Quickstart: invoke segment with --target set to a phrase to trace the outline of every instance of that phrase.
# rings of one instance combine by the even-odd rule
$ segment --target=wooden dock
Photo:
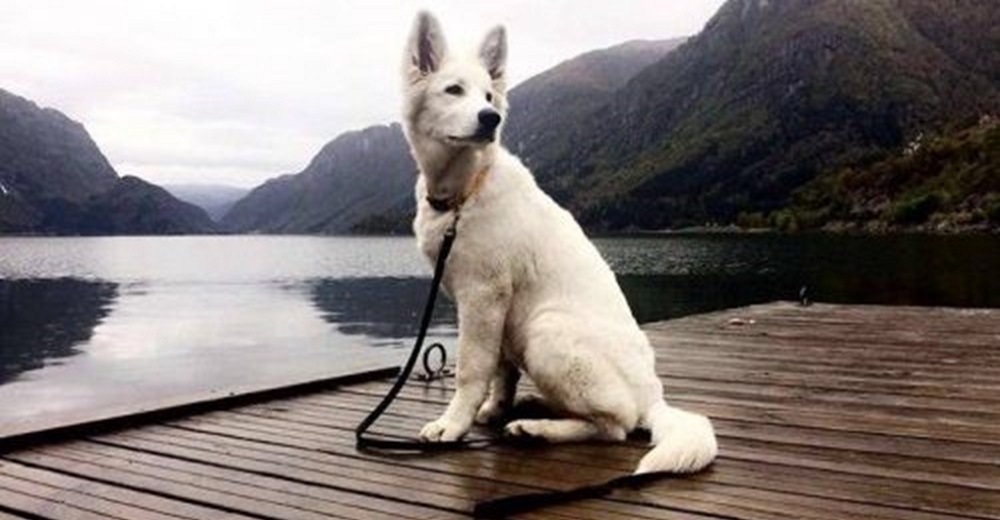
[[[747,519],[1000,519],[1000,311],[821,305],[804,308],[786,302],[691,317],[647,326],[670,403],[712,416],[719,434],[720,458],[708,472],[520,516],[537,519]],[[375,380],[345,382],[337,386],[256,402],[223,403],[227,408],[181,417],[149,417],[145,425],[114,424],[115,431],[66,430],[71,439],[14,448],[0,440],[0,519],[130,520],[225,519],[465,519],[476,501],[532,491],[565,489],[629,473],[648,447],[637,440],[624,445],[498,446],[476,450],[403,456],[361,454],[354,449],[352,428],[389,388],[384,375]],[[408,439],[442,410],[452,391],[449,382],[412,383],[378,426],[381,433]]]

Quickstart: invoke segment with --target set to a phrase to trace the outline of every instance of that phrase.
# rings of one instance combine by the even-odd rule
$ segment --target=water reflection
[[[0,384],[10,381],[23,372],[40,368],[76,353],[78,345],[89,340],[94,330],[108,314],[111,305],[117,296],[117,285],[109,282],[92,282],[70,279],[28,280],[0,280]]]
[[[312,300],[321,313],[323,318],[344,334],[364,336],[373,340],[375,344],[399,345],[401,339],[409,339],[416,335],[420,316],[426,301],[431,280],[423,278],[363,278],[325,279],[312,283]],[[432,334],[439,336],[454,335],[455,311],[453,303],[442,293],[438,299],[432,322]]]
[[[796,300],[801,287],[806,286],[813,301],[864,304],[970,307],[1000,307],[1000,236],[959,236],[715,235],[598,239],[598,245],[614,269],[637,318],[643,322],[668,319],[689,314],[776,300]]]
[[[412,238],[257,237],[122,237],[97,239],[0,238],[0,430],[11,420],[48,414],[92,413],[97,409],[296,378],[322,377],[337,369],[377,361],[397,362],[406,351],[385,346],[408,346],[415,333],[429,283],[430,266],[416,251]],[[802,284],[810,287],[813,300],[831,302],[1000,307],[1000,237],[854,237],[819,235],[674,235],[597,240],[598,246],[613,267],[639,321],[646,322],[777,299],[795,299]],[[455,332],[454,307],[442,296],[431,335],[453,347]]]
[[[311,303],[308,284],[253,283],[142,283],[114,284],[19,281],[9,290],[4,320],[2,343],[25,345],[18,350],[4,349],[4,354],[31,359],[31,364],[6,362],[8,376],[21,375],[0,387],[0,429],[34,417],[83,417],[104,411],[185,396],[200,396],[327,377],[335,373],[397,362],[398,354],[393,350],[374,351],[366,339],[341,334],[325,320]],[[74,356],[69,364],[51,363],[52,357]],[[40,286],[48,290],[24,290]]]
[[[762,275],[722,276],[703,275],[699,276],[665,275],[648,276],[626,275],[619,276],[618,280],[637,320],[641,323],[663,320],[665,316],[676,317],[782,299],[786,300],[795,299],[797,288],[794,281],[782,281],[777,275]]]

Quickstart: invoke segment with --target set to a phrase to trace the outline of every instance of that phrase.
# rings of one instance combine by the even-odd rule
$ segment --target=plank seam
[[[452,513],[468,515],[468,511],[444,507],[438,505],[403,499],[397,496],[391,496],[339,486],[314,482],[296,477],[289,476],[267,471],[245,469],[205,460],[200,460],[188,457],[156,451],[145,448],[123,445],[90,437],[89,441],[99,444],[112,446],[189,462],[204,464],[210,466],[247,473],[270,478],[274,478],[303,485],[336,490],[343,492],[431,509]],[[359,457],[351,457],[362,460],[366,460]],[[222,434],[217,436],[230,437]]]
[[[7,457],[0,457],[1,459],[42,470],[48,471],[66,476],[72,477],[155,496],[202,507],[209,509],[256,518],[263,520],[284,520],[284,519],[259,513],[204,501],[197,499],[182,497],[169,493],[101,478],[90,475],[85,475],[67,470],[48,466],[29,461],[8,459]],[[150,508],[118,501],[114,501],[145,510]],[[149,509],[153,511],[171,516],[177,516],[170,513]],[[111,500],[102,497],[98,497],[107,500]]]
[[[0,512],[12,515],[27,520],[54,520],[50,517],[45,517],[26,511],[11,508],[0,502]]]

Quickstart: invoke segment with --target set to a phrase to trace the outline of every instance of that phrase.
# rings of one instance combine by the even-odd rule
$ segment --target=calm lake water
[[[430,267],[418,255],[412,238],[249,237],[0,238],[0,425],[155,401],[165,398],[312,377],[377,361],[397,362],[410,344],[429,279]],[[743,235],[675,235],[662,237],[598,238],[597,244],[617,273],[638,319],[644,322],[777,299],[795,299],[804,285],[814,300],[827,302],[1000,307],[1000,237],[879,237]],[[454,309],[445,303],[437,313],[433,336],[454,343]]]

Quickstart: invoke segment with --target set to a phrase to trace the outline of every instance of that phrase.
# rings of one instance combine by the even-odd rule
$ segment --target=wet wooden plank
[[[10,487],[6,487],[0,482],[0,495],[4,507],[16,511],[33,519],[43,518],[54,520],[128,520],[112,516],[102,512],[97,512],[92,509],[81,509],[67,504],[50,496],[41,496],[24,493]],[[52,494],[44,490],[40,490],[41,495]]]
[[[260,500],[287,507],[301,509],[309,513],[333,514],[347,518],[365,518],[380,519],[461,518],[457,515],[389,500],[382,500],[312,483],[306,483],[231,469],[220,464],[215,460],[208,464],[113,445],[84,442],[78,442],[42,450],[31,450],[12,456],[37,464],[64,468],[67,462],[77,464],[72,471],[84,474],[92,470],[107,474],[117,471],[155,480],[147,483],[148,489],[160,492],[173,483],[185,484],[192,489],[178,488],[178,492],[186,496],[201,490],[218,494],[235,509],[244,509],[259,513],[261,509],[253,507],[255,501]],[[158,483],[161,479],[169,484]]]
[[[98,432],[116,430],[168,419],[196,414],[210,410],[232,407],[287,396],[313,392],[354,381],[360,381],[393,374],[399,369],[388,365],[384,358],[371,363],[366,370],[349,372],[336,370],[319,379],[289,381],[277,386],[251,386],[225,389],[202,394],[168,398],[156,403],[142,403],[117,409],[103,411],[98,415],[56,417],[12,424],[0,424],[0,454],[36,444],[56,442]]]
[[[560,483],[559,485],[588,483],[589,479],[609,477],[628,472],[638,458],[638,454],[630,461],[603,459],[610,447],[597,447],[595,451],[582,456],[578,453],[566,453],[565,447],[552,450],[563,457],[550,458],[543,453],[534,453],[531,462],[519,457],[516,452],[504,452],[496,454],[496,460],[510,460],[511,465],[506,469],[505,478],[515,479],[535,485],[552,481],[538,480],[554,473],[571,472],[575,471],[579,476]],[[480,473],[467,461],[462,460],[462,454],[438,454],[433,459],[423,460],[409,460],[405,463],[423,465],[428,463],[447,471],[458,471],[466,475],[476,475],[482,478],[493,478],[495,473],[488,471]],[[239,434],[263,442],[280,442],[284,445],[294,445],[304,441],[295,437],[286,437],[283,441],[276,437],[264,436],[255,429],[250,433]],[[779,513],[784,510],[784,504],[757,504],[758,509],[763,508],[774,513]],[[701,511],[722,512],[714,505],[701,504]],[[871,505],[865,505],[870,517],[877,517],[874,513],[879,507]],[[205,426],[208,431],[220,434],[227,434],[224,429]],[[701,501],[707,500],[711,504],[718,499],[713,492],[706,497],[702,497]],[[911,511],[907,511],[904,518],[925,518]],[[826,515],[826,518],[842,518],[842,513]],[[678,507],[690,505],[686,500],[673,504]],[[310,452],[308,445],[298,447],[306,453]],[[749,509],[754,503],[743,500]],[[344,442],[344,448],[350,450],[349,442]],[[670,487],[669,494],[674,497],[674,488]],[[821,497],[810,497],[815,501],[822,501]],[[588,460],[589,464],[581,464],[580,460]],[[757,475],[751,475],[752,480],[758,480]],[[480,455],[478,459],[479,465],[483,462]],[[223,444],[233,441],[225,440]]]
[[[962,496],[961,501],[941,507],[966,510],[982,502],[984,510],[994,507],[1000,508],[1000,503],[989,498],[996,493],[1000,473],[995,467],[983,466],[978,468],[964,464],[919,460],[888,455],[861,454],[782,446],[723,439],[723,456],[719,463],[726,462],[731,467],[741,467],[746,460],[788,474],[805,475],[814,483],[823,483],[818,496],[831,496],[842,498],[849,496],[869,497],[873,504],[897,507],[903,505],[896,495],[881,492],[882,488],[898,489],[901,493],[924,497],[929,496],[942,503],[945,497]],[[241,418],[241,432],[229,432],[268,442],[282,442],[308,449],[329,445],[331,435],[345,435],[350,432],[337,432],[328,427],[313,426],[280,420]],[[629,472],[646,447],[637,447],[617,460],[605,457],[610,453],[621,452],[623,448],[615,446],[595,448],[586,446],[565,448],[560,451],[574,455],[565,460],[557,460],[542,454],[536,456],[539,468],[558,468],[564,465],[578,465],[573,457],[593,463],[597,460],[601,469],[612,468],[619,472]],[[215,427],[203,426],[215,432],[226,433],[221,423]],[[940,484],[945,476],[956,481],[957,485]],[[416,429],[423,421],[411,421],[405,425]],[[592,478],[577,480],[577,484],[593,482]],[[868,484],[876,486],[874,490],[868,490]],[[613,477],[615,472],[600,476]],[[600,473],[588,467],[591,474]],[[758,477],[747,477],[747,483]],[[560,471],[572,471],[570,466]],[[533,485],[545,485],[534,481]],[[502,448],[489,448],[498,451]]]
[[[321,452],[296,446],[293,439],[288,443],[276,437],[260,437],[250,433],[211,427],[205,422],[205,430],[174,430],[167,428],[150,431],[122,433],[101,441],[171,457],[194,459],[209,459],[234,469],[336,487],[349,487],[370,496],[389,497],[403,495],[413,501],[448,510],[469,511],[476,501],[501,496],[537,491],[538,487],[507,484],[483,477],[457,472],[450,461],[424,457],[417,461],[411,457],[400,460],[375,456],[358,456],[346,436],[340,440],[340,450],[325,449]],[[599,518],[610,505],[590,506],[580,518]],[[515,465],[518,460],[513,458],[508,462]],[[227,436],[236,433],[242,437]]]
[[[805,308],[778,302],[647,325],[669,402],[712,416],[722,448],[716,465],[704,473],[522,515],[523,519],[669,519],[692,520],[988,519],[1000,519],[1000,311],[821,305]],[[76,432],[80,440],[28,447],[0,456],[0,520],[20,512],[56,519],[344,518],[463,519],[478,501],[527,492],[565,489],[627,474],[648,448],[640,438],[618,445],[517,446],[495,445],[483,449],[404,456],[361,453],[354,449],[353,429],[388,389],[389,381],[382,379],[341,384],[298,395],[281,395],[185,415],[152,417],[154,424],[108,432]],[[376,428],[392,438],[412,438],[424,423],[441,412],[453,392],[450,381],[409,385]],[[474,435],[494,434],[479,427]]]
[[[718,432],[729,456],[747,460],[765,460],[778,463],[865,473],[877,467],[877,474],[933,482],[947,482],[979,488],[1000,491],[1000,466],[980,461],[952,461],[938,457],[936,453],[929,450],[917,455],[910,454],[904,455],[886,451],[856,450],[852,445],[826,446],[809,444],[809,436],[805,434],[790,438],[777,439],[755,439],[733,434],[727,428],[720,428]],[[264,431],[283,432],[293,436],[297,433],[315,433],[318,437],[329,436],[328,428],[346,416],[336,410],[328,415],[310,410],[306,415],[295,409],[285,409],[279,412],[248,410],[241,410],[233,413],[245,414],[249,417],[234,419],[258,428],[265,427]],[[426,418],[396,413],[385,419],[391,426],[402,430],[419,428]],[[361,411],[349,418],[358,421],[362,416]],[[996,457],[996,451],[987,447],[983,450]],[[646,446],[638,446],[640,454],[646,450]],[[266,429],[279,424],[281,429]]]
[[[9,490],[15,494],[40,498],[29,512],[44,516],[52,503],[64,504],[73,508],[113,518],[127,519],[138,518],[153,520],[176,520],[180,518],[194,520],[217,518],[228,519],[247,518],[230,516],[222,511],[214,510],[214,516],[190,504],[163,499],[159,497],[135,492],[127,488],[103,484],[91,480],[68,477],[59,473],[39,469],[4,460],[0,469],[0,491]],[[6,503],[9,498],[1,491],[0,498]]]

